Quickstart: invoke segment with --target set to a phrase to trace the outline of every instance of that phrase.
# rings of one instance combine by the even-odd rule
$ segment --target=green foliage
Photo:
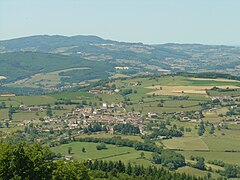
[[[225,167],[225,172],[223,173],[226,177],[231,178],[239,178],[240,176],[240,167],[239,167],[235,165],[225,164],[224,169]]]
[[[195,165],[193,166],[196,168],[201,170],[205,170],[206,169],[205,166],[205,162],[204,164],[205,159],[202,157],[195,157],[196,162],[197,161]]]
[[[0,109],[5,109],[6,107],[6,103],[5,102],[1,102],[0,107]]]
[[[52,173],[52,179],[55,180],[90,180],[90,176],[89,176],[87,168],[79,162],[75,161],[71,162],[57,161],[55,164],[55,168]]]
[[[49,117],[52,117],[53,115],[52,110],[49,104],[46,111],[46,115]]]
[[[22,179],[26,180],[39,179],[51,179],[58,180],[62,179],[67,180],[71,179],[72,180],[86,180],[90,179],[88,172],[85,166],[78,162],[66,162],[59,160],[53,162],[53,154],[47,147],[43,147],[39,144],[32,144],[32,145],[24,143],[16,144],[1,143],[0,146],[1,151],[0,152],[0,179],[6,180],[11,179]]]
[[[107,149],[107,148],[105,143],[102,143],[96,146],[97,151],[98,150],[102,150]]]
[[[72,152],[72,147],[68,147],[68,154],[71,154]]]
[[[134,92],[133,91],[132,89],[125,89],[123,90],[119,93],[123,96],[125,96]]]
[[[66,56],[54,54],[48,54],[36,52],[16,52],[12,53],[8,53],[0,54],[0,73],[8,78],[3,82],[10,82],[21,79],[26,78],[34,74],[41,73],[45,73],[55,71],[72,68],[90,68],[91,73],[97,72],[97,75],[104,75],[106,78],[106,71],[110,71],[113,69],[113,65],[109,63],[101,62],[90,61],[74,56]],[[89,70],[85,71],[70,71],[69,74],[64,73],[63,75],[69,75],[73,78],[70,82],[78,82],[83,79],[85,75],[89,79],[98,77],[95,75],[89,77]],[[82,75],[78,78],[74,75]],[[66,78],[62,80],[67,81]]]
[[[201,136],[203,135],[205,131],[204,123],[202,120],[199,125],[198,131],[198,135]]]
[[[159,179],[166,180],[164,179],[171,180],[194,180],[198,178],[195,177],[194,177],[184,174],[177,173],[173,173],[169,171],[164,168],[157,168],[153,166],[144,167],[139,165],[134,165],[130,163],[128,163],[126,167],[125,164],[121,161],[115,161],[117,162],[109,161],[96,160],[94,161],[86,161],[84,164],[93,171],[92,175],[94,178],[117,179],[124,179],[133,180],[137,179],[140,180],[144,180],[148,179],[155,180]],[[203,179],[202,178],[197,179],[199,180]]]
[[[139,128],[127,123],[128,124],[119,124],[114,126],[114,130],[121,133],[122,134],[127,134],[125,135],[129,134],[127,135],[135,134],[139,134],[140,132]]]
[[[5,180],[13,178],[20,177],[22,178],[20,179],[48,179],[51,177],[52,163],[53,162],[47,161],[51,159],[52,154],[48,148],[41,147],[39,144],[27,145],[29,144],[19,144],[13,145],[5,143],[1,143],[0,146],[1,151],[0,152],[0,178],[7,179]]]
[[[162,165],[167,167],[171,170],[172,170],[176,169],[185,165],[185,160],[184,156],[183,156],[180,154],[173,151],[165,150],[163,150],[160,154],[156,153],[154,153],[152,154],[153,160],[154,163],[158,164],[162,164]]]

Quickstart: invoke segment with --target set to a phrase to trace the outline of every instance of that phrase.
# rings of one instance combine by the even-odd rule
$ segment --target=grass
[[[136,111],[140,111],[140,110],[145,114],[147,114],[149,112],[163,113],[164,112],[170,113],[184,111],[197,111],[201,109],[201,106],[198,105],[200,101],[196,101],[178,100],[168,100],[164,101],[163,106],[164,107],[157,107],[157,104],[160,102],[155,100],[155,98],[145,100],[144,98],[144,103],[140,104],[139,102],[135,102],[135,104],[127,106],[127,110],[130,111],[133,107],[135,110]],[[184,107],[181,107],[182,106]]]
[[[6,102],[7,105],[12,104],[14,106],[19,106],[20,104],[31,105],[36,105],[53,104],[55,102],[55,98],[45,95],[41,95],[43,96],[19,96],[7,98],[5,97],[0,97],[0,102],[2,101]]]
[[[234,150],[240,150],[240,143],[237,142],[240,142],[240,131],[238,130],[224,130],[218,131],[216,130],[215,136],[210,135],[206,133],[206,135],[207,136],[203,137],[203,141],[206,143],[210,150],[217,151]],[[221,134],[224,133],[224,135]]]
[[[152,152],[145,152],[144,150],[145,158],[141,159],[139,154],[143,151],[138,151],[133,148],[127,147],[120,147],[113,145],[106,145],[108,149],[104,150],[97,150],[96,147],[99,143],[79,142],[74,142],[72,143],[71,143],[52,148],[52,151],[56,153],[60,153],[64,155],[68,155],[68,147],[72,147],[72,153],[71,155],[77,160],[97,159],[108,160],[116,161],[120,160],[124,162],[125,163],[131,162],[135,164],[142,164],[145,166],[147,166],[151,164],[150,160]],[[84,147],[86,150],[85,154],[80,150]]]
[[[168,140],[164,140],[162,141],[165,146],[169,149],[174,149],[191,150],[209,150],[209,149],[207,145],[202,139],[203,138],[197,137],[181,137],[179,138],[173,138]]]
[[[210,173],[207,171],[203,171],[192,167],[186,166],[184,167],[182,167],[177,170],[177,172],[184,173],[194,176],[199,177],[203,177],[208,175],[206,174]],[[213,178],[217,178],[221,176],[215,173],[211,173],[211,175]]]
[[[220,114],[227,114],[225,113],[229,110],[228,109],[227,107],[222,107],[224,108],[221,108],[211,112],[204,112],[204,116],[206,116],[202,119],[206,122],[207,121],[211,123],[216,123],[226,119],[226,117],[219,117]]]
[[[167,76],[154,79],[144,78],[129,78],[123,81],[117,80],[109,84],[116,84],[117,88],[124,89],[130,89],[137,90],[137,93],[127,95],[133,105],[127,105],[126,108],[129,112],[133,108],[137,111],[142,111],[143,114],[150,112],[162,113],[163,112],[171,113],[183,111],[196,111],[202,108],[199,103],[210,99],[205,95],[205,87],[209,88],[213,86],[232,87],[239,85],[239,82],[224,80],[198,79],[193,79],[185,77],[176,76],[176,77]],[[228,163],[239,164],[240,153],[228,153],[223,151],[228,150],[240,150],[240,128],[236,125],[229,126],[229,130],[215,130],[215,135],[209,135],[209,125],[203,137],[199,138],[195,126],[200,123],[178,122],[173,121],[172,124],[175,124],[179,127],[191,128],[192,132],[185,132],[183,137],[160,141],[166,147],[170,149],[182,149],[181,153],[189,160],[190,155],[198,156],[202,156],[207,160],[222,160]],[[143,159],[139,158],[141,151],[137,151],[132,148],[109,145],[107,150],[97,151],[95,143],[89,143],[77,142],[53,148],[53,151],[67,154],[67,149],[70,145],[73,149],[73,158],[81,160],[91,158],[91,159],[116,160],[122,160],[127,163],[130,162],[137,164],[151,165],[151,153],[144,151],[146,158]],[[80,102],[85,99],[88,105],[91,102],[99,107],[102,102],[115,103],[123,102],[123,97],[118,94],[102,94],[94,95],[87,92],[62,92],[43,96],[20,96],[8,98],[4,97],[0,97],[0,104],[3,100],[8,106],[11,104],[17,108],[20,104],[30,105],[55,104],[53,103],[61,98],[70,99],[75,102]],[[34,112],[25,112],[21,111],[13,115],[13,119],[10,129],[6,129],[7,132],[12,129],[17,130],[14,126],[24,120],[38,119],[46,116],[45,112],[41,112],[38,117]],[[226,113],[227,108],[222,108],[212,112],[205,112],[203,120],[208,121],[215,124],[224,119],[217,115]],[[54,115],[62,115],[70,112],[76,105],[63,105],[63,110],[53,110]],[[172,100],[168,95],[174,95],[189,96],[189,100]],[[0,119],[7,119],[8,109],[0,109]],[[122,136],[123,139],[127,139],[143,141],[139,136]],[[89,136],[94,137],[111,138],[111,135],[97,134]],[[151,96],[158,87],[163,87],[163,90],[156,90],[162,93],[157,96]],[[183,170],[198,174],[198,170],[185,167]],[[138,81],[142,84],[139,86],[128,86],[128,82],[136,82]],[[160,100],[164,100],[163,107],[156,107]],[[81,152],[81,147],[85,147],[88,152],[84,153]],[[144,103],[140,104],[139,100],[143,99]],[[102,101],[98,100],[102,97]]]
[[[235,97],[240,96],[240,89],[238,89],[235,91],[221,92],[212,90],[208,90],[208,92],[210,95],[211,96],[231,96]]]
[[[82,97],[89,97],[89,98],[94,96],[94,95],[87,92],[84,92],[79,91],[75,92],[66,92],[51,94],[49,96],[54,98],[57,99],[63,98],[66,99],[77,100]]]
[[[87,137],[100,138],[110,138],[115,137],[118,135],[103,134],[95,134],[87,135],[89,134],[84,134],[77,137],[83,138]],[[136,141],[143,142],[143,140],[140,136],[126,135],[121,135],[119,136],[123,139],[127,139]]]
[[[225,162],[226,163],[235,164],[240,165],[239,156],[240,158],[240,153],[221,152],[209,152],[193,151],[177,151],[181,154],[184,155],[187,160],[190,160],[190,156],[197,156],[204,157],[205,159],[205,161],[212,160],[221,160]]]
[[[3,120],[8,118],[8,109],[0,109],[0,120]]]

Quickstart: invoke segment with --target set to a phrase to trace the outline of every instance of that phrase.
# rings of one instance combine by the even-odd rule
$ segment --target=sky
[[[141,42],[151,44],[174,43],[194,43],[211,44],[240,45],[240,0],[0,0],[0,40],[10,39],[15,38],[34,35],[64,35],[68,36],[79,35],[95,35],[107,39],[130,42]]]

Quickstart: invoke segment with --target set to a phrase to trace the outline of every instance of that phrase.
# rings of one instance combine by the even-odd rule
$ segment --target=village
[[[99,108],[87,107],[74,109],[71,113],[67,113],[65,117],[46,117],[39,120],[25,120],[18,125],[23,126],[27,126],[31,124],[34,126],[37,131],[42,132],[58,131],[67,130],[78,130],[78,133],[83,133],[83,129],[88,127],[94,123],[99,123],[103,126],[105,125],[107,131],[111,134],[115,134],[113,127],[117,124],[129,124],[135,127],[139,128],[141,134],[145,134],[144,133],[145,126],[143,125],[146,118],[139,113],[133,112],[124,113],[126,115],[122,115],[122,113],[127,111],[123,108],[121,103],[117,104],[112,103],[110,104],[106,103],[102,103],[102,106]],[[38,106],[34,107],[29,107],[21,105],[22,110],[33,111],[44,111],[44,107]],[[114,115],[114,113],[117,114],[118,115]]]

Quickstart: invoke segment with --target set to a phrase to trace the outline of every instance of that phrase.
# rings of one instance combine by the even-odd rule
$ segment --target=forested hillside
[[[135,43],[119,42],[110,40],[106,40],[96,36],[75,36],[69,37],[54,35],[56,36],[48,36],[46,35],[42,36],[34,36],[15,39],[10,40],[0,41],[0,53],[26,51],[50,53],[61,54],[70,56],[75,55],[83,59],[94,61],[100,61],[115,62],[125,66],[138,67],[152,72],[164,69],[175,71],[186,71],[190,72],[197,71],[213,71],[224,72],[226,71],[231,74],[239,75],[239,67],[240,63],[239,59],[240,55],[240,48],[231,46],[191,44],[167,44],[151,45],[140,43]]]
[[[161,179],[166,179],[173,180],[177,179],[188,180],[201,179],[184,174],[176,173],[172,173],[167,170],[163,168],[159,169],[152,167],[145,168],[142,166],[133,165],[129,163],[127,167],[120,161],[113,162],[111,161],[88,161],[84,162],[74,161],[66,161],[60,160],[59,156],[51,152],[48,148],[44,147],[39,144],[34,144],[32,145],[24,143],[17,144],[5,143],[0,143],[1,152],[0,153],[0,178],[4,180],[13,179],[22,179],[26,180],[37,179],[70,180],[79,180],[102,179],[127,179],[131,180],[136,179],[150,179],[154,180]]]

